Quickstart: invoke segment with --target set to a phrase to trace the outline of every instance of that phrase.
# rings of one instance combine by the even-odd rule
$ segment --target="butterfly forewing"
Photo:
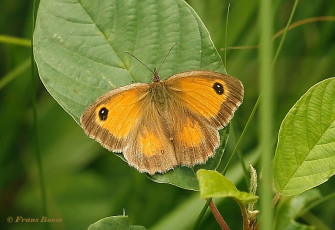
[[[233,116],[235,111],[239,106],[242,103],[244,91],[243,86],[239,80],[230,76],[215,72],[207,71],[191,71],[177,74],[166,80],[166,83],[174,94],[183,101],[183,105],[200,116],[206,119],[216,128],[221,128],[227,125]]]
[[[116,152],[121,152],[129,143],[128,139],[131,133],[138,127],[140,118],[142,117],[142,108],[144,104],[144,99],[148,91],[149,85],[147,84],[138,83],[115,89],[101,96],[85,110],[81,117],[81,124],[88,136],[96,140],[109,150]]]

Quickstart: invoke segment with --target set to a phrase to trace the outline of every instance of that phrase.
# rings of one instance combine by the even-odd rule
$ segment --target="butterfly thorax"
[[[168,87],[164,81],[160,81],[158,82],[153,82],[150,86],[148,98],[150,101],[151,110],[152,114],[147,114],[149,115],[147,116],[152,118],[158,115],[162,124],[165,129],[165,135],[170,139],[168,140],[173,140],[172,129],[172,124],[173,122],[171,118],[172,106],[174,100],[172,95]],[[157,115],[152,115],[155,114]]]
[[[165,83],[165,82],[160,81],[158,82],[154,82],[150,85],[149,94],[149,98],[150,98],[152,103],[156,106],[157,109],[165,109],[166,107],[167,102],[170,100],[171,95]]]

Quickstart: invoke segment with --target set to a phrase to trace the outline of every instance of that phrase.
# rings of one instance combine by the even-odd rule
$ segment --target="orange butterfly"
[[[135,83],[115,89],[101,96],[85,110],[80,119],[83,128],[88,136],[96,140],[104,147],[113,152],[122,152],[129,164],[139,170],[150,174],[163,173],[177,166],[192,166],[205,163],[209,157],[213,157],[220,143],[218,130],[226,126],[233,116],[235,111],[242,102],[244,91],[242,83],[238,79],[220,73],[201,70],[184,72],[176,74],[162,82],[155,69],[152,84],[144,83]]]

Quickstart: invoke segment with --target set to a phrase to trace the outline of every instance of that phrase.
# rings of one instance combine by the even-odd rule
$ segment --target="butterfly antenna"
[[[163,61],[159,67],[158,69],[158,71],[161,67],[165,62],[167,58],[172,50],[178,43],[175,43],[169,50]]]
[[[133,57],[134,58],[144,66],[152,73],[155,75],[155,72],[152,70],[140,60],[135,56],[132,54],[126,51],[125,52],[125,53]]]

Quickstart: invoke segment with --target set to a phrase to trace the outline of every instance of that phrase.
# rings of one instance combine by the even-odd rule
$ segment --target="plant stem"
[[[287,29],[287,31],[288,31],[297,27],[304,25],[308,23],[317,22],[321,21],[322,22],[329,21],[334,22],[335,20],[335,16],[318,16],[316,17],[312,17],[297,21],[291,24]],[[275,39],[281,35],[285,32],[286,28],[283,29],[279,31],[274,35],[274,39]],[[226,48],[229,49],[230,49],[230,47]]]
[[[19,38],[11,36],[1,35],[0,36],[0,43],[4,43],[14,45],[24,46],[27,47],[31,47],[31,41],[27,39]]]
[[[3,88],[17,77],[25,71],[31,66],[31,62],[30,57],[29,57],[13,70],[4,76],[0,79],[0,91]]]
[[[36,92],[36,87],[37,89],[35,75],[36,77],[36,69],[34,61],[33,52],[33,39],[31,39],[31,66],[32,88],[32,93],[33,127],[33,137],[35,152],[36,159],[38,167],[39,180],[40,184],[41,200],[42,210],[42,214],[43,216],[47,216],[46,193],[45,183],[43,171],[43,166],[41,158],[41,155],[39,147],[38,134],[37,122],[38,118],[37,119]],[[39,2],[39,0],[34,0],[33,5],[33,24],[32,31],[34,31],[36,14]],[[45,223],[43,227],[45,228],[43,229],[50,229],[50,227],[49,223]]]
[[[321,219],[320,221],[320,217],[316,216],[313,213],[309,212],[308,212],[301,216],[301,217],[306,223],[315,227],[315,229],[322,230],[331,230]]]
[[[243,224],[243,230],[249,230],[249,224],[248,217],[245,206],[240,202],[236,199],[234,199],[236,203],[237,203],[240,208],[242,214]]]
[[[224,175],[225,175],[228,169],[228,167],[233,158],[243,139],[251,123],[252,119],[253,119],[258,107],[260,100],[260,96],[259,96],[248,119],[248,120],[240,136],[230,157],[222,173]]]
[[[280,43],[277,49],[275,56],[273,60],[272,65],[276,65],[275,64],[277,61],[277,59],[281,50],[286,37],[287,33],[288,30],[290,25],[293,18],[294,13],[298,4],[299,0],[295,0],[295,2],[289,18],[289,19],[285,28],[284,31],[282,38],[280,41]]]
[[[334,192],[330,194],[317,200],[310,203],[306,206],[305,206],[303,210],[300,211],[299,216],[302,216],[303,215],[313,208],[322,203],[329,200],[330,199],[335,197],[335,192]]]
[[[229,229],[228,225],[227,225],[219,211],[213,201],[211,200],[209,204],[209,206],[216,220],[220,226],[222,230],[229,230]]]
[[[227,12],[226,21],[225,34],[225,38],[224,45],[226,49],[227,46],[227,39],[228,23],[229,15],[230,3],[228,5]],[[227,51],[225,48],[224,55],[224,65],[226,69],[227,72],[227,63],[226,61]]]
[[[276,193],[276,194],[273,199],[273,206],[277,206],[276,205],[278,202],[281,196],[280,193]]]
[[[273,47],[272,40],[272,26],[273,22],[272,17],[272,12],[271,1],[267,0],[260,0],[259,22],[260,30],[260,47],[259,51],[260,69],[260,87],[262,98],[260,102],[260,135],[261,161],[263,180],[260,187],[261,194],[260,197],[260,206],[262,226],[263,229],[273,229],[273,217],[272,194],[272,162],[273,150],[272,146],[273,128],[273,114],[274,116],[273,107],[273,87],[272,64],[271,65]]]

